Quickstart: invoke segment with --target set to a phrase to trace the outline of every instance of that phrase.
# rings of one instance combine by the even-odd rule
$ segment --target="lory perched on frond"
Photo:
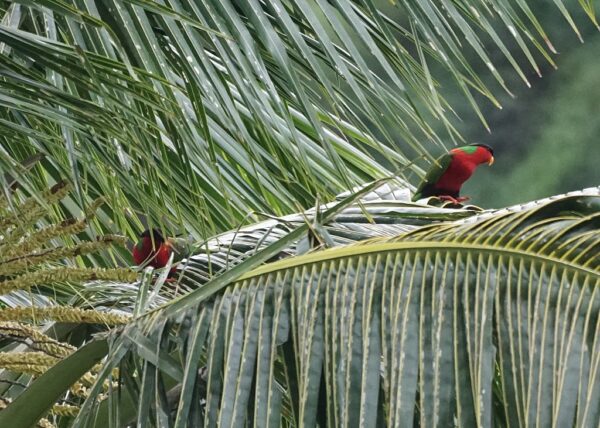
[[[446,154],[440,157],[428,172],[422,182],[417,189],[412,199],[414,201],[428,197],[435,196],[442,200],[447,200],[457,204],[465,201],[469,199],[468,197],[460,197],[459,193],[463,183],[471,177],[478,165],[485,163],[492,165],[494,161],[493,149],[485,144],[472,144],[466,146],[455,148]]]

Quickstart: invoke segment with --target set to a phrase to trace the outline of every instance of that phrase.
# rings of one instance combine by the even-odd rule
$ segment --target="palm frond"
[[[599,361],[600,267],[598,232],[599,196],[580,195],[564,197],[521,212],[499,213],[470,224],[448,222],[422,227],[395,237],[366,240],[359,243],[277,261],[254,270],[199,305],[190,305],[170,321],[156,311],[140,324],[133,324],[117,335],[103,372],[106,377],[119,365],[123,391],[111,399],[126,398],[142,404],[119,423],[136,421],[143,425],[158,417],[168,426],[234,425],[253,423],[261,426],[298,425],[348,426],[356,423],[431,426],[449,423],[490,426],[493,420],[512,426],[532,425],[596,426],[600,419]],[[116,416],[107,406],[95,406],[98,385],[74,425],[92,426],[99,408],[101,422]]]
[[[170,299],[201,287],[208,282],[285,237],[300,226],[308,226],[307,232],[272,257],[270,262],[296,255],[349,244],[375,237],[395,236],[429,224],[466,218],[481,212],[481,208],[470,206],[459,209],[420,204],[411,202],[410,185],[397,178],[380,183],[376,182],[357,187],[351,191],[337,195],[337,201],[315,207],[300,213],[279,217],[268,216],[268,220],[217,235],[199,244],[192,242],[188,239],[181,239],[177,249],[180,261],[166,267],[163,272],[173,270],[173,281],[166,285],[158,280],[148,307],[156,307],[166,303]],[[77,306],[89,304],[95,307],[113,307],[123,311],[132,310],[138,298],[138,285],[99,283],[97,287],[90,282],[71,302]],[[338,210],[329,221],[323,221],[323,213],[333,208],[346,198],[355,198],[358,191],[364,193],[367,187],[373,188],[353,203]]]

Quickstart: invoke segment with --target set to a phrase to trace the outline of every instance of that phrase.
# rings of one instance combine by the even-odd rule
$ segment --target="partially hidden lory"
[[[165,267],[166,266],[173,251],[170,240],[165,240],[161,233],[155,229],[150,230],[145,230],[140,236],[140,240],[134,247],[132,253],[133,259],[135,264],[141,266],[151,266],[156,269]]]

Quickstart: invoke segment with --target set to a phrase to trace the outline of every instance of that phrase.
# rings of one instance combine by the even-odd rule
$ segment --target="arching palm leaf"
[[[178,258],[186,257],[174,266],[173,282],[167,287],[161,287],[150,307],[166,303],[163,297],[172,298],[198,288],[283,238],[300,226],[309,224],[308,232],[275,254],[270,261],[331,247],[340,246],[375,237],[395,236],[428,224],[467,218],[476,214],[482,210],[473,206],[462,209],[453,209],[410,203],[410,192],[407,183],[396,179],[382,184],[372,183],[361,187],[376,187],[361,196],[359,201],[339,209],[330,221],[324,222],[322,218],[325,211],[336,207],[338,201],[322,205],[304,212],[271,219],[216,236],[200,244],[194,245],[184,238],[177,246]],[[133,308],[138,297],[137,287],[121,287],[111,296],[110,289],[103,291],[101,300],[96,286],[85,287],[72,303],[78,305],[92,302],[103,305],[111,302],[121,309]],[[351,191],[338,195],[337,200],[355,196]],[[108,288],[100,283],[99,288]]]
[[[492,420],[511,426],[533,425],[594,426],[599,422],[600,295],[598,223],[599,196],[570,196],[522,212],[498,214],[466,224],[445,223],[420,228],[394,238],[374,239],[357,244],[284,260],[256,269],[202,304],[179,311],[176,325],[166,321],[158,311],[142,325],[131,325],[116,339],[104,373],[108,375],[112,365],[121,364],[125,393],[139,403],[157,396],[153,406],[141,405],[127,418],[134,417],[143,425],[158,416],[181,424],[236,425],[247,421],[263,426],[328,424],[335,426],[373,424],[434,426],[447,424],[491,426]],[[87,425],[93,421],[92,397],[75,425]],[[143,365],[129,366],[128,351],[140,358]],[[183,381],[183,390],[168,394],[172,386]],[[198,368],[206,363],[206,372],[198,373]],[[140,386],[132,390],[129,381]]]

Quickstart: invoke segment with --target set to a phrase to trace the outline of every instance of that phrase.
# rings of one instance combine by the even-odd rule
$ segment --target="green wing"
[[[450,153],[446,153],[438,158],[434,163],[418,187],[412,199],[414,201],[422,198],[422,194],[425,189],[433,185],[438,181],[449,166],[453,157]]]

